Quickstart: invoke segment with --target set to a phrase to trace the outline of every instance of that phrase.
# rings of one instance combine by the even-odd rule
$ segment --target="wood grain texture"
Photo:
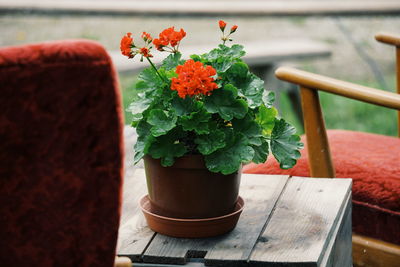
[[[324,91],[357,100],[394,109],[400,110],[400,95],[395,93],[380,90],[373,88],[357,85],[352,83],[346,82],[320,75],[287,67],[282,67],[277,69],[275,74],[279,79],[299,85],[303,87]]]
[[[333,267],[337,266],[340,267],[348,267],[352,266],[352,201],[351,203],[352,198],[350,194],[349,194],[342,210],[338,217],[339,219],[332,236],[337,238],[332,238],[325,251],[325,255],[323,255],[320,266]]]
[[[129,256],[134,261],[140,260],[141,255],[154,235],[154,233],[148,228],[143,215],[138,204],[141,197],[145,195],[147,192],[146,184],[144,176],[143,163],[140,162],[138,165],[133,165],[133,146],[136,141],[136,135],[134,130],[127,125],[124,129],[125,152],[124,173],[123,200],[120,223],[119,233],[117,245],[117,254]]]
[[[272,176],[260,175],[247,175],[243,174],[243,184],[240,193],[244,198],[246,207],[241,216],[240,221],[234,230],[222,240],[212,247],[206,255],[205,260],[205,265],[216,265],[221,266],[223,262],[228,266],[233,266],[233,263],[247,263],[255,244],[262,232],[265,226],[271,218],[272,211],[284,188],[288,180],[288,176],[276,175]]]
[[[335,228],[338,223],[342,209],[344,208],[351,193],[351,179],[315,179],[295,177],[290,179],[277,205],[270,221],[255,248],[250,258],[250,262],[256,266],[263,266],[265,262],[273,264],[281,265],[298,264],[295,266],[319,266],[325,252],[334,235]]]
[[[335,171],[330,150],[328,139],[323,116],[319,99],[318,91],[300,86],[301,101],[304,125],[307,141],[309,160],[310,172],[312,177],[335,177]]]
[[[214,265],[229,264],[226,266],[233,266],[247,261],[256,241],[261,233],[266,222],[282,190],[286,183],[288,176],[250,175],[243,174],[240,194],[245,199],[245,208],[235,229],[229,233],[218,237],[201,239],[189,239],[173,238],[157,234],[144,254],[143,259],[144,262],[151,262],[177,264],[184,264],[191,258],[204,258],[207,265]]]
[[[127,256],[133,260],[131,261],[141,261],[141,256],[151,240],[154,236],[154,232],[149,229],[140,208],[139,203],[140,198],[146,194],[147,190],[145,182],[144,169],[137,169],[132,176],[129,176],[124,186],[124,192],[123,199],[124,197],[123,215],[119,231],[119,235],[117,249],[117,254],[121,256]]]
[[[375,239],[355,234],[353,234],[353,260],[354,266],[373,267],[396,267],[400,266],[400,246]]]

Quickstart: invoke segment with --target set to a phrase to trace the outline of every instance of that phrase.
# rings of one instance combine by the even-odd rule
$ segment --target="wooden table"
[[[193,239],[171,238],[151,231],[147,226],[138,204],[139,199],[147,193],[143,168],[131,166],[133,132],[126,128],[126,147],[127,151],[123,209],[118,243],[117,254],[130,257],[136,266],[172,266],[176,265],[197,266],[346,266],[352,266],[351,249],[351,179],[324,179],[293,177],[282,175],[255,175],[243,174],[240,192],[245,201],[245,208],[235,229],[229,233],[215,238]]]

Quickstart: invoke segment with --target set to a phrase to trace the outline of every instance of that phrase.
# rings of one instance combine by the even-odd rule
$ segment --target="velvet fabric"
[[[69,40],[13,47],[0,48],[0,219],[0,266],[113,266],[120,215],[123,155],[121,103],[116,74],[110,58],[103,47],[93,41]]]
[[[398,138],[374,134],[340,130],[328,130],[328,137],[337,178],[353,178],[352,194],[353,201],[353,232],[393,243],[400,244],[400,139]],[[307,146],[303,135],[302,140],[305,144],[305,149],[301,150],[302,155],[295,167],[289,170],[281,170],[275,159],[269,158],[265,164],[249,164],[243,168],[243,172],[248,173],[279,174],[286,174],[306,177],[310,176],[308,161]]]

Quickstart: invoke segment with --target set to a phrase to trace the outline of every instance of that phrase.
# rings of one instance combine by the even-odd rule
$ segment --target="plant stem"
[[[156,72],[157,74],[163,82],[167,82],[164,78],[158,71],[154,64],[152,62],[147,56],[146,58],[152,67]]]
[[[223,42],[223,44],[224,46],[227,40],[225,36],[224,36],[221,38]]]

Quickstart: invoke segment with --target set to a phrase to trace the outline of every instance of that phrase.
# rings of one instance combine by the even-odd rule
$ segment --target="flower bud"
[[[223,33],[225,28],[226,27],[226,23],[224,21],[220,20],[219,21],[219,27]]]
[[[238,27],[239,26],[236,25],[232,26],[232,27],[230,31],[230,33],[234,33],[237,29]]]
[[[145,32],[143,32],[141,36],[141,37],[146,43],[147,41],[150,42],[152,41],[152,39],[151,35]]]

